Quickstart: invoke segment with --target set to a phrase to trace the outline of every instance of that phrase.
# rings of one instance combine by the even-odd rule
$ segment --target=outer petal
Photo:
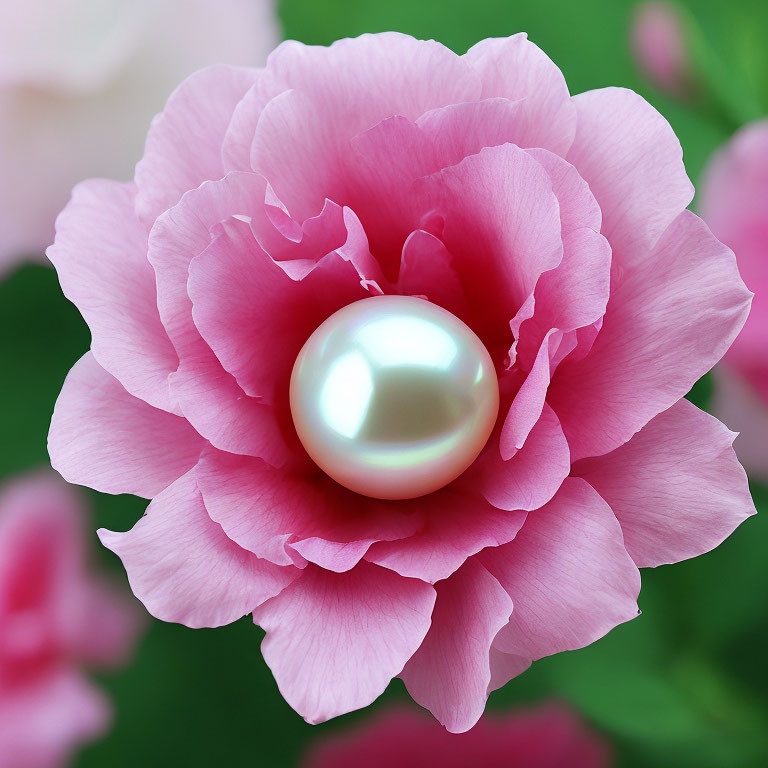
[[[161,620],[182,623],[193,628],[221,626],[235,621],[284,589],[300,573],[296,568],[276,566],[240,548],[225,535],[220,526],[209,519],[192,470],[151,501],[145,514],[129,532],[120,533],[102,529],[98,533],[102,543],[120,557],[126,569],[131,587],[150,613]]]
[[[354,565],[374,541],[401,539],[414,533],[423,525],[423,515],[412,507],[379,502],[349,491],[322,475],[303,476],[272,467],[261,460],[210,450],[204,454],[197,471],[199,485],[210,515],[236,543],[261,557],[283,566],[295,562],[297,550],[307,559],[317,562],[320,539],[326,544],[323,566],[335,570],[346,570]],[[334,548],[338,550],[329,562],[328,551]],[[353,553],[357,560],[348,562]],[[342,545],[356,545],[352,550]]]
[[[574,471],[592,485],[611,507],[622,526],[626,549],[639,567],[650,567],[679,561],[707,552],[722,542],[744,519],[755,513],[745,473],[731,447],[735,435],[714,418],[684,399],[651,421],[627,443],[607,455],[581,462]]]
[[[275,677],[284,699],[310,723],[317,723],[371,704],[384,690],[393,676],[397,675],[422,642],[428,630],[435,599],[435,588],[416,580],[404,578],[386,569],[362,562],[354,570],[336,575],[310,565],[294,584],[254,612],[254,619],[267,633],[262,645],[262,652]]]
[[[184,419],[153,407],[127,393],[120,383],[101,368],[89,351],[77,362],[69,373],[56,403],[48,438],[48,448],[52,465],[67,481],[91,487],[105,493],[126,493],[151,498],[182,475],[196,463],[205,442]]]
[[[608,506],[586,482],[578,478],[568,478],[549,505],[531,514],[515,540],[506,546],[487,550],[479,558],[487,569],[497,578],[514,602],[514,611],[509,623],[494,640],[494,646],[504,653],[535,659],[555,653],[582,647],[600,638],[616,625],[635,617],[638,613],[636,601],[640,586],[639,572],[624,548],[621,528]]]
[[[478,721],[484,710],[491,679],[489,655],[493,640],[497,633],[509,620],[513,608],[511,598],[496,580],[477,560],[471,559],[451,578],[437,585],[437,597],[430,630],[421,646],[406,665],[401,675],[411,696],[420,704],[430,710],[449,731],[456,733],[467,731]]]
[[[512,100],[522,100],[518,144],[527,147],[542,147],[562,155],[566,153],[573,140],[576,127],[576,115],[564,77],[558,67],[534,44],[529,41],[524,32],[507,38],[487,39],[476,44],[463,57],[482,78],[482,98],[502,97]]]
[[[713,237],[702,221],[687,210],[674,221],[647,259],[625,274],[623,280],[614,287],[604,323],[590,353],[579,362],[561,364],[549,389],[548,401],[558,414],[571,449],[572,459],[604,454],[621,445],[657,414],[674,404],[722,356],[746,320],[751,296],[740,279],[733,254]]]
[[[417,578],[430,583],[448,578],[470,557],[486,547],[501,545],[511,541],[525,521],[526,513],[519,511],[505,511],[497,509],[483,499],[448,488],[412,502],[412,506],[425,511],[426,521],[424,529],[404,539],[373,544],[365,556],[367,560],[391,569],[404,576]]]
[[[612,245],[615,260],[623,267],[629,267],[645,260],[649,252],[660,236],[691,201],[694,190],[684,168],[680,143],[667,121],[649,104],[633,91],[616,88],[606,88],[579,94],[572,99],[578,111],[578,125],[575,140],[566,158],[588,183],[603,212],[603,233]]]
[[[102,180],[90,180],[75,187],[70,203],[58,217],[56,242],[48,248],[47,255],[57,270],[63,292],[79,309],[91,331],[93,354],[102,366],[120,381],[130,393],[159,408],[171,410],[168,375],[178,367],[178,359],[158,315],[154,273],[147,259],[147,230],[136,218],[134,212],[135,185]]]
[[[170,97],[164,111],[155,118],[148,134],[144,157],[137,165],[135,177],[138,188],[136,210],[142,220],[151,225],[159,215],[176,204],[185,192],[197,188],[202,182],[221,178],[225,174],[221,154],[222,144],[234,110],[237,104],[259,76],[258,70],[241,67],[217,65],[197,72],[182,83]]]
[[[526,439],[525,445],[508,460],[503,460],[498,447],[492,439],[468,476],[468,481],[473,482],[491,504],[503,510],[534,510],[546,503],[553,497],[570,471],[570,455],[567,441],[555,412],[545,403],[540,417]]]
[[[391,32],[338,41],[328,48],[303,45],[294,41],[285,42],[269,57],[268,72],[293,90],[272,100],[262,112],[253,144],[252,167],[269,178],[277,194],[299,220],[318,213],[326,197],[345,203],[344,157],[351,137],[394,115],[401,115],[411,120],[436,107],[473,100],[479,96],[480,84],[476,75],[462,59],[436,41],[422,41],[397,33]],[[311,123],[314,129],[309,133],[303,128]]]

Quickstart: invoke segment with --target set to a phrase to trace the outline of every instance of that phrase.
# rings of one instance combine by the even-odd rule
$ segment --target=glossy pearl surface
[[[398,296],[376,296],[350,304],[329,317],[308,339],[295,361],[290,384],[290,406],[297,433],[308,454],[325,473],[347,488],[367,496],[386,499],[401,499],[419,497],[445,486],[468,468],[483,448],[493,428],[499,408],[498,382],[490,356],[481,341],[462,321],[444,309],[419,298]]]

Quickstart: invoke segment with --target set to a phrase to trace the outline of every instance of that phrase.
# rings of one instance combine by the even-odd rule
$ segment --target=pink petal
[[[259,71],[251,68],[216,65],[197,72],[182,83],[171,95],[164,110],[153,122],[148,135],[144,155],[136,167],[135,178],[138,189],[136,212],[150,227],[159,215],[176,204],[186,191],[196,189],[202,182],[221,178],[225,174],[221,156],[221,146],[236,105],[259,76]]]
[[[635,617],[638,613],[636,601],[640,586],[639,572],[624,548],[622,530],[610,508],[586,482],[578,478],[567,478],[558,494],[546,507],[531,513],[515,540],[505,546],[486,550],[480,557],[482,563],[497,578],[515,604],[510,621],[494,641],[494,646],[503,652],[534,660],[558,652],[580,648],[597,640],[618,624]]]
[[[402,540],[378,542],[372,545],[365,556],[368,561],[391,569],[407,577],[413,577],[431,583],[447,578],[461,567],[467,559],[486,547],[504,544],[512,540],[525,521],[526,513],[519,511],[503,511],[497,509],[484,500],[446,488],[438,492],[414,501],[413,505],[423,508],[427,523],[422,530]]]
[[[222,143],[222,161],[225,171],[247,171],[252,170],[250,161],[253,141],[257,123],[263,110],[270,101],[287,88],[275,77],[263,72],[256,78],[254,83],[237,104],[234,109]]]
[[[61,668],[41,677],[32,685],[19,686],[0,695],[0,754],[2,765],[11,768],[56,768],[69,762],[72,753],[79,744],[94,739],[107,729],[112,715],[108,700],[87,679],[75,671]]]
[[[197,328],[226,370],[233,375],[246,394],[261,397],[272,404],[279,396],[278,392],[286,391],[294,362],[305,341],[320,324],[340,308],[370,295],[360,284],[360,277],[353,266],[336,253],[329,254],[314,264],[301,280],[291,279],[283,268],[261,249],[246,222],[233,220],[225,226],[207,249],[190,263],[188,291],[193,304],[193,316]]]
[[[185,194],[182,200],[158,219],[151,232],[149,242],[149,257],[157,276],[158,305],[162,321],[179,355],[180,369],[170,377],[171,390],[186,418],[212,443],[223,450],[259,456],[278,464],[286,460],[286,448],[272,408],[244,394],[233,377],[224,370],[195,327],[192,316],[192,304],[187,293],[187,279],[191,260],[207,248],[211,240],[211,230],[222,221],[236,215],[249,216],[264,206],[266,180],[254,174],[232,173],[219,182],[209,182]]]
[[[103,369],[89,352],[82,357],[69,372],[55,406],[48,438],[48,448],[52,466],[69,482],[85,485],[106,493],[126,493],[151,498],[169,485],[195,464],[204,444],[203,440],[184,419],[153,407],[127,393],[120,383]]]
[[[295,561],[297,552],[307,559],[334,570],[346,570],[358,561],[373,541],[401,539],[414,533],[423,525],[423,515],[411,505],[396,505],[366,498],[345,489],[322,475],[303,476],[286,470],[276,469],[260,460],[209,450],[204,453],[197,471],[199,485],[210,515],[238,545],[276,564],[287,565]],[[320,539],[327,546],[322,552]]]
[[[93,580],[84,587],[84,608],[74,645],[74,650],[79,661],[88,665],[103,668],[111,668],[124,663],[128,660],[140,632],[144,627],[143,617],[139,604],[126,589],[105,580]]]
[[[132,394],[159,408],[172,410],[167,376],[178,367],[178,359],[158,316],[154,273],[146,257],[147,231],[134,215],[135,185],[102,180],[92,180],[79,184],[74,190],[70,203],[58,217],[56,242],[46,252],[57,271],[63,292],[79,309],[92,334],[92,352],[97,361]]]
[[[280,593],[300,573],[296,568],[276,566],[237,546],[208,515],[196,483],[194,471],[190,471],[153,499],[145,514],[130,531],[122,533],[99,529],[99,536],[103,544],[122,559],[133,593],[142,601],[152,615],[164,621],[181,623],[193,628],[221,626],[232,622],[249,613],[262,603]]]
[[[757,393],[768,403],[768,353],[765,341],[768,318],[768,220],[766,214],[766,200],[768,196],[768,120],[759,120],[744,127],[723,147],[714,156],[705,172],[701,193],[700,211],[714,234],[735,252],[741,274],[748,288],[755,293],[749,319],[726,356],[726,361],[746,379]],[[768,462],[760,471],[768,473]]]
[[[268,73],[292,90],[272,100],[264,109],[258,122],[251,159],[252,167],[266,176],[293,215],[301,220],[318,212],[326,197],[341,202],[346,201],[344,159],[351,137],[394,115],[401,115],[413,121],[429,109],[471,100],[479,96],[480,84],[478,78],[462,59],[436,41],[421,41],[399,33],[389,32],[336,41],[331,47],[306,46],[294,41],[283,43],[269,58]],[[310,124],[314,127],[310,133],[303,129]]]
[[[521,674],[531,666],[533,660],[516,655],[504,653],[492,645],[490,649],[490,660],[491,678],[488,687],[488,694],[505,686],[508,682]]]
[[[681,400],[652,420],[627,443],[607,455],[581,462],[574,471],[592,485],[611,507],[622,526],[626,549],[639,567],[651,567],[695,557],[716,547],[745,519],[755,513],[745,472],[738,462],[731,445],[735,435],[719,422],[686,400]]]
[[[497,633],[509,620],[513,608],[511,599],[499,582],[476,560],[472,559],[450,578],[437,585],[437,596],[430,630],[420,647],[408,662],[400,675],[413,699],[431,711],[450,732],[459,733],[469,730],[480,718],[484,710],[491,678],[489,655],[492,642]]]
[[[520,132],[525,120],[520,115],[524,110],[523,101],[517,102],[504,98],[490,98],[480,101],[454,104],[429,111],[415,121],[420,130],[429,140],[432,146],[432,153],[437,164],[430,172],[457,164],[467,156],[478,153],[484,148],[510,143],[526,146]]]
[[[0,619],[5,671],[22,674],[38,672],[41,665],[39,659],[52,649],[59,653],[68,653],[73,634],[77,634],[87,582],[84,577],[85,545],[86,540],[82,502],[75,490],[54,475],[40,473],[18,478],[3,486],[0,498]]]
[[[490,333],[498,335],[532,292],[541,273],[558,265],[563,255],[560,231],[559,206],[548,174],[540,164],[524,151],[510,143],[499,147],[487,148],[455,165],[417,182],[420,210],[438,213],[445,222],[442,240],[453,257],[456,270],[461,276],[466,296],[477,317],[476,323],[482,333],[487,325]]]
[[[318,723],[370,704],[383,692],[392,678],[397,675],[422,642],[428,630],[435,599],[435,588],[416,580],[404,578],[386,569],[362,562],[351,571],[336,575],[310,565],[296,582],[275,598],[266,602],[254,612],[254,620],[267,631],[261,650],[286,701],[310,723]]]
[[[459,316],[467,315],[467,305],[460,279],[452,263],[452,257],[440,239],[423,230],[416,230],[410,234],[403,247],[397,286],[398,290],[405,295],[424,295],[432,302],[437,304]]]
[[[561,364],[549,389],[548,400],[560,418],[574,461],[585,456],[602,455],[624,443],[653,417],[673,404],[722,356],[746,320],[751,296],[739,277],[733,253],[715,239],[701,220],[686,210],[673,223],[647,258],[625,274],[613,289],[605,320],[590,353],[579,362]]]
[[[575,140],[566,158],[588,183],[600,206],[603,216],[602,232],[611,244],[615,261],[623,267],[630,267],[643,261],[660,236],[691,201],[694,190],[685,172],[680,143],[667,121],[649,104],[633,91],[616,88],[605,88],[582,93],[572,99],[578,111],[578,125]]]
[[[535,313],[532,319],[523,325],[517,350],[520,362],[526,368],[530,365],[546,333],[554,328],[567,332],[593,323],[604,316],[610,292],[611,249],[607,240],[600,234],[601,212],[589,188],[573,166],[546,150],[535,149],[528,151],[549,173],[560,209],[563,250],[563,259],[557,267],[542,273],[535,287]]]
[[[564,77],[558,67],[535,45],[529,41],[524,32],[507,38],[490,38],[477,43],[463,57],[483,79],[482,98],[503,97],[510,100],[522,100],[521,108],[518,145],[525,147],[542,147],[564,156],[573,141],[576,125],[576,115]]]
[[[368,768],[423,768],[434,766],[441,768],[606,768],[613,765],[608,748],[597,735],[593,734],[577,716],[564,705],[554,701],[534,709],[488,713],[471,731],[461,735],[451,734],[422,712],[401,706],[391,706],[362,724],[340,731],[332,731],[312,744],[307,761],[302,763],[303,768],[359,768],[363,764]]]
[[[559,342],[559,331],[550,331],[545,337],[537,354],[533,366],[515,396],[507,414],[501,432],[499,446],[502,459],[506,461],[513,457],[524,445],[527,438],[541,416],[550,380],[550,357]],[[550,352],[550,343],[554,347]],[[553,340],[552,334],[557,334]]]
[[[539,508],[553,497],[570,471],[570,455],[568,445],[557,417],[552,409],[545,403],[540,417],[526,439],[525,445],[508,460],[503,460],[498,447],[492,440],[476,463],[476,469],[470,469],[469,480],[477,483],[478,488],[490,503],[502,510],[531,510]]]

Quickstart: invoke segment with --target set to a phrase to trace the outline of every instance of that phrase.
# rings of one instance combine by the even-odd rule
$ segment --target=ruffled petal
[[[321,475],[302,476],[286,470],[276,469],[260,460],[209,450],[203,454],[198,470],[198,482],[210,515],[238,545],[281,566],[306,559],[338,571],[350,569],[373,542],[400,539],[411,535],[424,525],[424,516],[415,506],[386,503],[356,494]]]
[[[558,652],[580,648],[597,640],[615,626],[636,616],[640,579],[639,571],[624,548],[622,530],[610,508],[587,482],[578,478],[567,478],[557,496],[545,507],[531,513],[515,540],[502,547],[486,550],[479,557],[484,566],[497,578],[514,602],[514,610],[509,623],[494,640],[494,646],[501,652],[535,660]]]
[[[467,559],[486,547],[497,546],[511,541],[525,522],[526,512],[498,510],[483,499],[446,489],[416,500],[410,503],[424,512],[426,519],[423,529],[401,540],[379,542],[372,545],[365,556],[367,560],[395,571],[404,576],[417,578],[430,583],[445,579],[458,570]]]
[[[135,186],[100,179],[83,182],[74,189],[71,201],[57,219],[56,242],[48,248],[47,254],[57,271],[64,294],[78,307],[91,332],[93,355],[103,368],[117,378],[130,393],[159,408],[172,410],[167,376],[178,367],[178,358],[158,315],[154,273],[147,259],[147,230],[136,218],[134,211]]]
[[[261,559],[241,548],[227,537],[219,525],[208,516],[192,470],[153,499],[145,514],[130,531],[122,533],[101,529],[98,533],[103,544],[118,555],[123,562],[132,590],[152,615],[164,621],[181,623],[193,628],[214,627],[228,624],[253,611],[258,606],[281,592],[301,571],[292,567],[280,567]]]
[[[138,187],[136,211],[141,219],[149,226],[164,212],[176,204],[185,192],[196,189],[203,181],[220,179],[225,174],[221,154],[221,147],[236,106],[259,76],[259,70],[243,67],[216,65],[199,71],[187,78],[170,96],[163,112],[155,118],[148,134],[144,155],[136,167],[135,179]]]
[[[334,252],[307,267],[301,279],[292,279],[283,267],[262,250],[246,222],[231,219],[203,253],[190,263],[188,291],[193,304],[193,316],[196,326],[223,366],[236,380],[246,394],[260,397],[271,403],[277,398],[277,390],[286,390],[294,362],[305,341],[320,324],[341,307],[368,296],[353,265]]]
[[[576,129],[576,113],[564,78],[560,70],[542,50],[528,40],[525,32],[506,38],[490,38],[477,43],[462,58],[470,64],[482,79],[482,98],[502,97],[512,100],[521,100],[517,145],[527,147],[541,147],[565,156],[572,143]]]
[[[558,419],[553,410],[545,403],[540,417],[526,439],[525,445],[508,460],[503,460],[498,446],[492,439],[467,476],[467,481],[475,485],[491,504],[502,510],[535,510],[548,502],[555,494],[570,471],[571,462],[568,444]]]
[[[417,580],[406,579],[389,570],[363,562],[351,571],[337,574],[309,566],[295,583],[254,611],[254,620],[267,631],[261,650],[286,701],[310,723],[318,723],[370,704],[381,694],[421,644],[428,630],[435,599],[435,588]]]
[[[466,297],[473,309],[475,320],[473,327],[488,344],[501,334],[506,341],[505,353],[509,346],[508,323],[532,292],[541,273],[559,264],[563,256],[559,207],[548,173],[534,158],[514,145],[506,144],[498,147],[487,148],[455,165],[416,182],[419,210],[440,215],[444,223],[441,239],[453,257],[456,270],[460,274]]]
[[[247,217],[263,215],[267,181],[253,173],[231,173],[219,182],[208,182],[185,194],[181,201],[158,219],[150,234],[148,255],[157,277],[158,306],[162,321],[179,356],[179,369],[169,379],[172,393],[185,416],[203,436],[222,450],[259,456],[276,464],[282,464],[289,454],[272,408],[243,392],[231,374],[224,370],[212,351],[199,334],[192,317],[192,304],[186,289],[191,260],[207,248],[219,223],[235,216]]]
[[[489,656],[492,642],[499,630],[508,623],[513,610],[512,600],[500,583],[477,560],[471,559],[450,578],[436,585],[437,596],[430,630],[422,644],[407,664],[400,675],[414,700],[431,711],[449,732],[460,733],[469,730],[483,714],[491,680],[491,672]]]
[[[632,91],[619,88],[604,88],[579,94],[573,98],[578,114],[577,133],[567,159],[588,183],[604,215],[602,232],[611,244],[615,260],[624,269],[644,261],[660,236],[692,200],[694,189],[685,171],[680,143],[668,122],[644,99]]]
[[[106,493],[126,493],[151,498],[175,481],[196,463],[205,442],[184,419],[153,407],[129,394],[118,381],[103,369],[89,352],[82,357],[69,372],[55,406],[48,438],[48,448],[52,466],[69,482],[85,485]]]
[[[746,475],[731,446],[735,436],[721,423],[686,400],[682,400],[652,420],[627,443],[605,456],[585,460],[576,465],[574,472],[590,483],[611,507],[622,526],[626,549],[639,567],[651,567],[695,557],[716,547],[740,524],[755,512]]]
[[[723,355],[743,325],[749,311],[751,295],[742,282],[732,252],[715,239],[700,219],[686,210],[672,224],[645,260],[627,272],[613,290],[603,325],[588,355],[577,362],[563,361],[550,385],[548,400],[560,418],[574,461],[585,456],[603,455],[626,442],[652,418],[678,401],[705,372]]]
[[[404,34],[390,32],[337,41],[329,47],[309,46],[293,41],[284,42],[269,58],[268,72],[291,89],[272,100],[264,109],[258,122],[251,159],[252,167],[269,178],[277,194],[300,221],[317,213],[326,197],[341,203],[347,202],[344,158],[352,137],[393,115],[401,115],[412,121],[433,108],[476,99],[480,90],[479,78],[461,58],[437,42],[417,40]],[[310,124],[314,127],[310,133],[303,129]]]

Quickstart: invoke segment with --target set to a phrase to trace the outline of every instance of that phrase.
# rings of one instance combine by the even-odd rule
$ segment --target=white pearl
[[[296,359],[290,382],[290,405],[294,424],[302,444],[319,467],[340,484],[363,495],[384,499],[414,498],[434,491],[451,482],[470,466],[485,445],[496,421],[499,404],[498,382],[490,356],[479,338],[458,318],[434,304],[416,297],[378,296],[358,301],[337,311],[313,332]]]

